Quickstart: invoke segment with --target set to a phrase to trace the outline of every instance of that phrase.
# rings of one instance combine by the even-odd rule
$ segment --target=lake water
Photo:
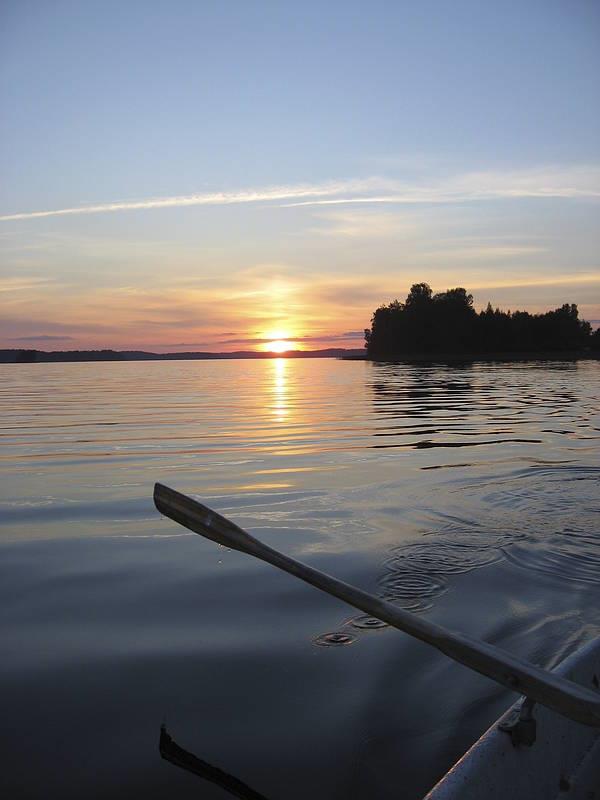
[[[392,628],[365,629],[358,612],[271,567],[186,532],[153,510],[152,491],[155,480],[194,495],[282,551],[448,626],[482,638],[542,665],[553,665],[600,631],[600,362],[425,366],[278,359],[262,361],[207,361],[9,365],[0,367],[0,599],[2,716],[0,789],[9,798],[226,798],[224,790],[159,758],[157,744],[162,721],[180,746],[270,798],[419,798],[513,699],[512,694]]]

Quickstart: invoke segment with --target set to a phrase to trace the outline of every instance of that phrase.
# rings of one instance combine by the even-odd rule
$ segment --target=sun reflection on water
[[[285,421],[289,413],[288,386],[288,379],[287,370],[288,368],[287,359],[283,358],[277,358],[272,360],[273,369],[272,376],[273,410],[273,414],[276,421],[281,422]]]

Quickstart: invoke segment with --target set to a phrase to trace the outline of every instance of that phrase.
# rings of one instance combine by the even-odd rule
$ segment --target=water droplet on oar
[[[387,623],[377,618],[367,615],[363,615],[351,620],[351,624],[355,627],[361,629],[377,629],[385,627],[389,627]]]
[[[326,633],[320,635],[314,639],[314,644],[321,646],[337,646],[348,645],[355,641],[356,636],[352,634],[343,632],[332,632]]]

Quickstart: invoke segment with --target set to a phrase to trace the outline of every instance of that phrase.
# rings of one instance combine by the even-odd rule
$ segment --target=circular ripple
[[[368,615],[364,615],[355,618],[350,621],[350,624],[355,627],[361,629],[379,629],[385,627],[389,627],[387,623],[377,618]]]
[[[447,584],[440,577],[406,570],[401,572],[392,572],[385,576],[380,582],[385,600],[399,605],[406,610],[421,611],[431,608],[433,600],[447,590]]]
[[[352,634],[344,632],[328,632],[320,635],[313,640],[315,645],[324,646],[339,646],[348,645],[352,643],[356,640],[356,636]]]

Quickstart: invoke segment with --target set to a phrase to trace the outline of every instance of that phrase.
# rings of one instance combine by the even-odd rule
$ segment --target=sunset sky
[[[261,349],[282,338],[301,348],[360,347],[373,310],[425,280],[437,291],[461,285],[473,292],[476,304],[542,311],[568,301],[578,303],[582,317],[600,325],[600,4],[594,0],[330,2],[127,1],[5,0],[0,11],[1,183],[0,192],[0,348],[202,350]]]

